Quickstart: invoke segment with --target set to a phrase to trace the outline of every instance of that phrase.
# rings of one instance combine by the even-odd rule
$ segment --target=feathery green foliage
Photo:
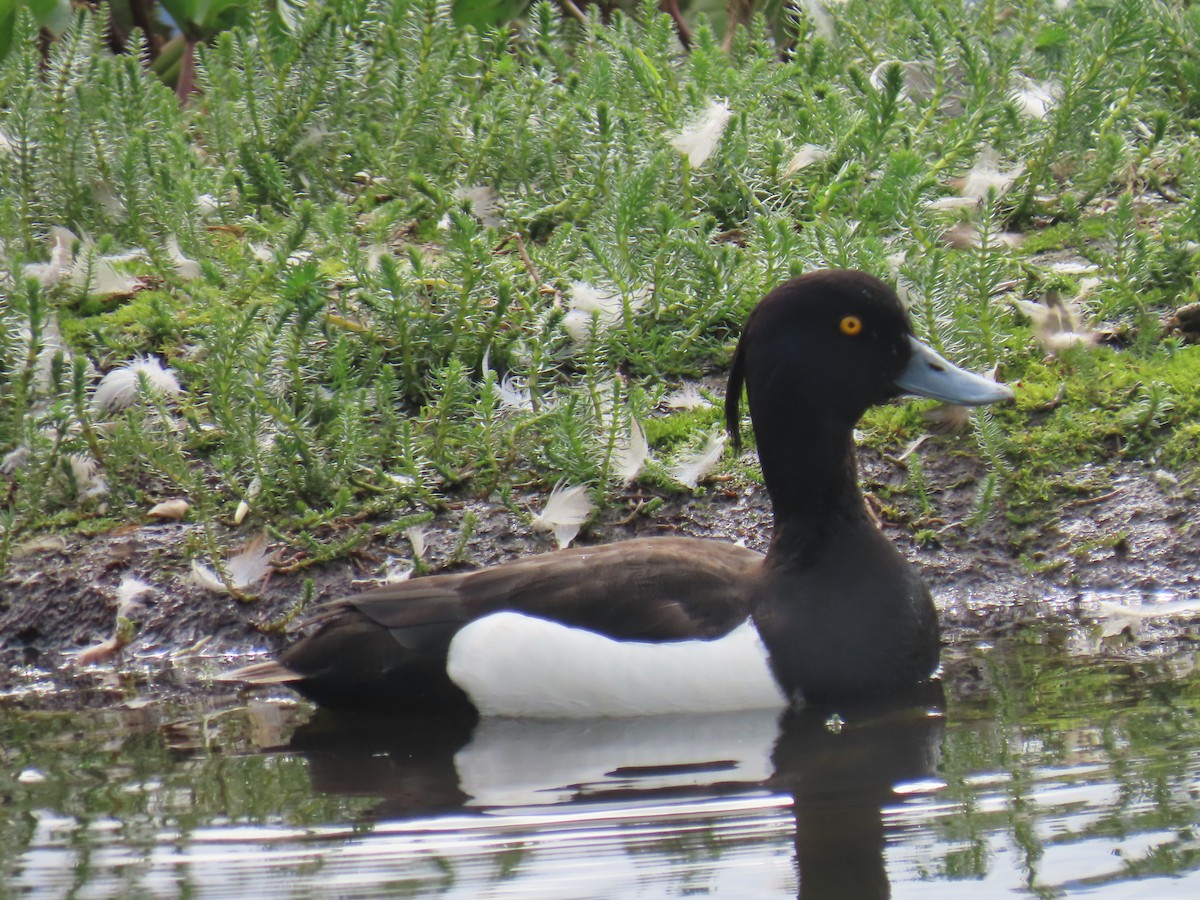
[[[198,93],[185,108],[136,57],[109,54],[95,14],[80,13],[40,69],[31,16],[18,11],[12,50],[0,64],[0,453],[5,455],[0,562],[14,535],[184,493],[198,518],[231,522],[239,502],[251,509],[243,525],[311,529],[348,517],[435,508],[448,490],[507,493],[516,484],[589,481],[598,501],[623,489],[612,460],[634,422],[653,417],[665,386],[724,365],[745,313],[770,285],[817,266],[861,267],[893,280],[911,305],[919,332],[956,360],[1025,384],[1033,396],[1065,381],[1065,417],[1127,429],[1136,451],[1188,458],[1175,438],[1200,409],[1177,373],[1195,368],[1196,348],[1163,345],[1156,324],[1161,312],[1196,297],[1200,224],[1195,127],[1200,13],[1164,0],[1022,4],[1003,16],[995,4],[856,0],[830,7],[832,36],[798,13],[793,42],[784,49],[761,19],[733,35],[727,53],[704,20],[686,54],[653,2],[583,25],[538,2],[522,21],[480,31],[453,25],[450,5],[432,0],[363,0],[311,6],[283,29],[276,14],[254,9],[199,51]],[[1017,504],[1045,494],[1026,475],[1088,456],[1088,450],[1026,466],[1025,454],[1056,452],[1054,414],[1029,422],[1026,402],[976,419],[975,437],[994,474],[980,493],[980,520],[1004,494]],[[1008,298],[1077,287],[1082,275],[1053,267],[1058,258],[1090,260],[1101,283],[1084,296],[1084,317],[1130,331],[1131,352],[1077,350],[1046,360]],[[146,383],[130,408],[97,406],[96,377],[139,354],[171,366],[185,389],[177,396]],[[707,160],[692,163],[676,145],[692,124],[728,104],[728,120]],[[711,417],[682,418],[692,430],[655,448],[700,442]],[[1123,396],[1095,381],[1099,374],[1128,386]],[[515,383],[529,392],[514,399],[501,388]]]

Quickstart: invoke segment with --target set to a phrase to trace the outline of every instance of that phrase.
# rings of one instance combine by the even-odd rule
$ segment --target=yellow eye
[[[862,320],[856,316],[850,315],[841,319],[839,326],[842,333],[851,336],[856,336],[861,332],[863,327]]]

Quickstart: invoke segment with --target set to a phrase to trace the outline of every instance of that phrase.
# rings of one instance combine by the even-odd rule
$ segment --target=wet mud
[[[941,609],[945,637],[950,648],[1028,631],[1034,639],[1087,645],[1087,652],[1155,655],[1197,642],[1200,609],[1166,617],[1138,616],[1128,626],[1114,627],[1109,603],[1148,609],[1156,603],[1200,602],[1200,520],[1195,479],[1132,463],[1078,475],[1098,486],[1094,495],[1080,497],[1031,526],[1015,527],[1000,507],[985,523],[967,527],[983,468],[979,461],[936,447],[922,451],[922,468],[934,514],[920,517],[913,499],[893,493],[906,479],[903,463],[866,451],[859,458],[864,486],[887,534],[922,571]],[[251,654],[280,648],[302,624],[302,614],[280,626],[302,597],[305,580],[312,579],[314,604],[372,586],[388,558],[412,557],[412,547],[402,536],[360,548],[350,559],[297,569],[304,556],[274,541],[292,570],[272,572],[256,598],[248,602],[202,588],[193,578],[188,553],[199,527],[185,523],[132,525],[107,535],[58,537],[23,547],[0,578],[0,693],[21,704],[23,696],[42,706],[63,687],[75,703],[148,688],[167,692],[228,691],[228,686],[212,684],[211,676]],[[581,534],[576,543],[604,543],[635,536],[680,534],[734,541],[765,551],[770,537],[770,511],[761,489],[719,481],[694,498],[636,488]],[[457,497],[427,527],[426,563],[430,571],[484,566],[553,548],[505,506],[485,499]],[[75,655],[113,636],[118,608],[118,584],[129,575],[154,587],[129,614],[135,625],[131,642],[111,657],[81,665]],[[462,560],[449,565],[468,515],[476,521]],[[230,547],[253,536],[244,528],[221,536]],[[535,507],[541,496],[516,497],[518,506]],[[650,514],[639,511],[657,497],[665,501]]]

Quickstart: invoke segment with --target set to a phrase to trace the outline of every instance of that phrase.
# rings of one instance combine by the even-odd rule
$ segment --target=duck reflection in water
[[[790,804],[795,824],[790,830],[799,898],[882,898],[890,896],[885,856],[884,808],[897,802],[897,786],[936,779],[945,724],[940,683],[933,682],[910,695],[872,704],[795,711],[753,710],[713,714],[582,720],[537,720],[448,716],[406,721],[320,712],[294,734],[290,749],[307,757],[314,790],[342,795],[380,798],[370,817],[375,823],[434,821],[440,816],[477,813],[485,826],[497,816],[521,815],[525,824],[547,814],[584,817],[595,823],[609,822],[616,840],[630,823],[662,822],[658,838],[669,839],[684,818],[690,827],[720,820],[722,800],[761,800],[763,810],[782,813]],[[657,852],[654,845],[638,850],[630,845],[627,854]],[[717,803],[708,814],[703,802]]]

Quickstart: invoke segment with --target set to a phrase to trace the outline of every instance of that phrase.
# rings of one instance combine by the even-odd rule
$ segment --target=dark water
[[[401,725],[329,719],[287,702],[159,699],[126,683],[100,687],[79,702],[105,701],[107,708],[61,712],[62,696],[39,696],[36,682],[0,703],[0,894],[58,897],[420,897],[595,898],[713,896],[733,898],[1011,897],[1200,898],[1200,681],[1188,643],[1133,659],[1081,658],[1038,637],[950,651],[941,712],[933,697],[908,706],[781,717],[763,712],[600,721],[410,721]]]

